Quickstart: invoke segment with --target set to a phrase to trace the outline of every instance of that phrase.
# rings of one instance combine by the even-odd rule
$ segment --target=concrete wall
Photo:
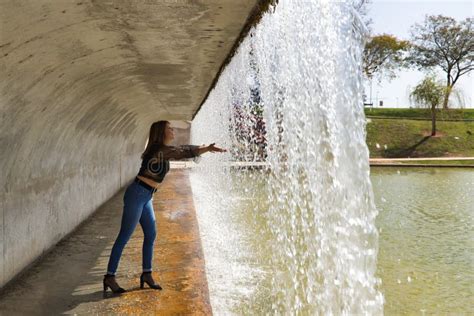
[[[139,169],[139,158],[144,146],[150,124],[159,119],[190,120],[197,109],[243,26],[249,13],[255,4],[256,0],[174,1],[147,0],[93,1],[4,0],[0,2],[0,221],[0,286],[4,285],[38,257],[71,231],[133,177]]]

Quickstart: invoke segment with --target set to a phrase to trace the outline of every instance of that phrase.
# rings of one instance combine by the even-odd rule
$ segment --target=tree
[[[428,75],[416,86],[410,94],[410,99],[419,105],[425,107],[429,107],[431,111],[432,123],[432,127],[431,136],[436,136],[436,109],[442,101],[445,94],[445,88],[442,83],[437,81],[434,75]]]
[[[387,34],[381,34],[383,35],[372,36],[365,46],[363,57],[363,70],[365,74],[369,79],[373,78],[375,74],[384,75],[392,79],[395,75],[395,69],[406,66],[404,53],[408,51],[410,44],[408,41],[398,40],[395,36]]]
[[[425,20],[423,24],[415,24],[412,28],[412,52],[410,60],[421,69],[439,67],[446,73],[446,87],[443,102],[443,108],[447,110],[448,106],[449,97],[454,86],[461,76],[466,74],[474,69],[474,41],[473,18],[467,18],[459,23],[453,18],[440,15],[426,16]]]
[[[372,102],[372,81],[374,76],[378,74],[380,79],[384,76],[391,78],[395,78],[395,70],[408,65],[405,61],[405,54],[409,49],[410,43],[407,41],[398,40],[395,36],[387,34],[381,34],[383,35],[372,36],[365,46],[363,56],[363,70],[365,74],[370,81],[370,102]]]

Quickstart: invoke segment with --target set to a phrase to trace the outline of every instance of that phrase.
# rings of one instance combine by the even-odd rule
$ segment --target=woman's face
[[[165,133],[165,144],[169,144],[174,138],[174,130],[169,123],[166,124]]]

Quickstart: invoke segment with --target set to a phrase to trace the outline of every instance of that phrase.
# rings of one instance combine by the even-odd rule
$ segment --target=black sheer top
[[[143,157],[141,166],[138,175],[151,179],[159,183],[162,182],[170,167],[169,160],[179,160],[189,158],[193,158],[199,156],[198,151],[199,146],[193,145],[170,146],[164,145],[151,145],[151,147],[147,154]]]

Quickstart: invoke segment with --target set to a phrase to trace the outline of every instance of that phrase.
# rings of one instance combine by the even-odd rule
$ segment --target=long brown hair
[[[155,122],[151,125],[149,135],[147,146],[141,156],[142,159],[148,154],[150,150],[152,145],[158,145],[160,146],[164,144],[165,137],[165,133],[166,125],[170,123],[169,122],[165,120],[162,120]]]

